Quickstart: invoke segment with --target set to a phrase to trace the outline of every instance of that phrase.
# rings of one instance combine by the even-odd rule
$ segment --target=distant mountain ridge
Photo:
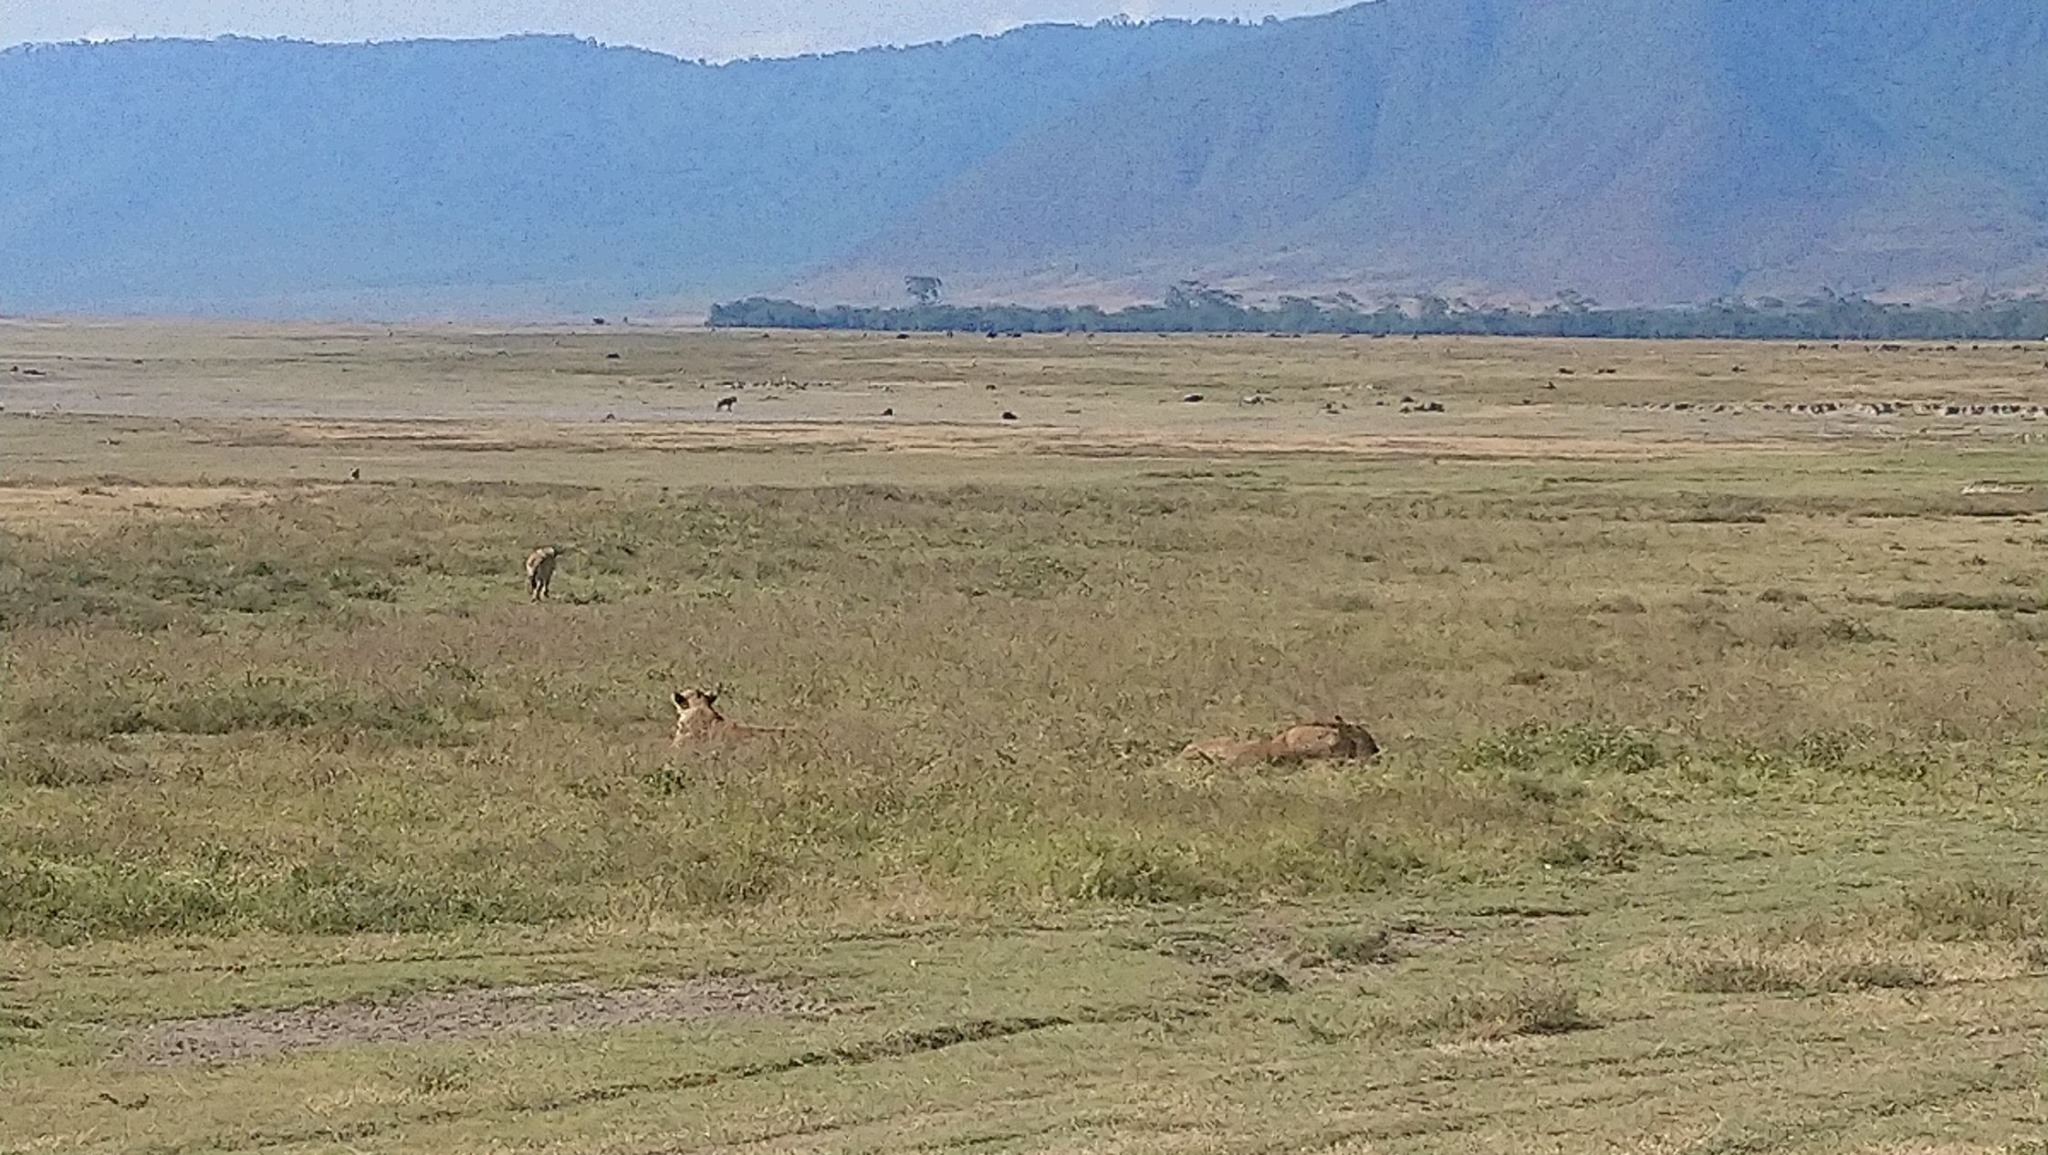
[[[967,298],[1002,292],[1048,302],[1147,296],[1179,276],[1247,292],[1446,292],[1538,301],[1572,289],[1614,303],[1674,303],[1730,295],[1806,295],[1822,289],[1935,298],[2048,287],[2048,7],[2031,0],[1888,0],[1875,6],[1820,0],[1387,0],[1288,23],[1273,36],[1139,78],[1019,137],[831,270],[796,287],[798,295],[853,300],[885,270],[913,266],[944,276]]]
[[[1211,21],[1033,28],[918,47],[709,65],[562,37],[337,45],[232,38],[34,46],[0,53],[0,311],[137,311],[375,315],[624,311],[769,286],[871,234],[1018,133],[1133,75],[1262,34],[1254,26]]]
[[[2048,288],[2048,6],[2023,0],[1378,0],[1331,14],[1252,26],[1211,22],[1035,28],[914,48],[712,66],[556,37],[340,46],[241,40],[65,45],[0,54],[0,313],[126,311],[378,316],[652,314],[758,292],[851,303],[902,302],[906,274],[942,277],[947,300],[1124,304],[1188,279],[1247,294],[1436,294],[1541,302],[1570,289],[1612,305],[1837,292],[1936,300]]]

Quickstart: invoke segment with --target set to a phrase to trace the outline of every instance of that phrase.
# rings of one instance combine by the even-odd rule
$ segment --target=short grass
[[[2048,799],[2048,661],[2040,650],[2044,495],[1960,496],[1964,481],[2038,467],[2031,442],[1810,445],[1631,457],[967,456],[640,450],[628,469],[539,428],[523,479],[453,480],[455,450],[389,451],[364,483],[290,480],[325,450],[283,438],[254,458],[159,428],[151,455],[58,461],[94,423],[55,417],[3,431],[41,454],[0,523],[0,1151],[238,1150],[1759,1151],[2023,1151],[2043,1133],[2048,932],[2041,808]],[[123,1033],[174,1016],[398,998],[420,990],[586,980],[617,987],[710,973],[759,976],[833,1008],[823,1020],[754,1016],[561,1034],[303,1050],[209,1067],[149,1067],[124,1056]],[[1176,761],[1181,744],[1337,711],[1367,723],[1386,751],[1374,764],[1228,772]],[[717,752],[669,749],[672,689],[713,687],[730,716],[801,732]],[[549,605],[527,605],[518,562],[541,541],[573,542]],[[1542,346],[1471,362],[1486,382],[1549,363]],[[1658,352],[1674,374],[1721,348]]]

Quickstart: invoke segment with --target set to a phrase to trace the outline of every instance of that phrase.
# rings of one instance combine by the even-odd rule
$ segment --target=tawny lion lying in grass
[[[1270,738],[1251,740],[1221,737],[1191,743],[1181,753],[1181,758],[1208,761],[1225,765],[1241,765],[1264,762],[1291,763],[1313,760],[1334,760],[1371,759],[1380,748],[1364,727],[1334,715],[1331,722],[1314,722],[1295,725]]]
[[[770,727],[741,724],[726,719],[715,707],[717,693],[696,689],[685,689],[674,693],[673,700],[678,715],[671,745],[682,746],[691,742],[709,739],[735,739],[796,732],[794,727]]]

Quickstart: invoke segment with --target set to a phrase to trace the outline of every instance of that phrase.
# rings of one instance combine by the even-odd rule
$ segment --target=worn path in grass
[[[2042,871],[2040,829],[1997,830],[1970,813],[1925,828],[1954,842],[1946,855],[1911,847],[1729,855],[1745,836],[1719,827],[1688,857],[1605,878],[1409,893],[1370,903],[1045,916],[1031,923],[937,920],[807,930],[766,925],[584,928],[519,934],[204,942],[66,948],[6,946],[0,1149],[30,1151],[1097,1151],[2023,1151],[2048,1128],[2048,956],[2026,950],[2020,916],[1900,925],[1887,912],[1929,899],[1968,904],[1941,880]],[[1698,967],[1733,960],[1786,968],[1780,990],[1703,987]],[[1790,946],[1772,938],[1805,919],[1841,921]],[[457,1029],[418,1017],[420,1007],[470,1007]],[[260,1046],[227,1047],[258,1019],[272,1024]],[[1798,960],[1862,960],[1846,979]],[[592,988],[619,991],[592,1015]]]

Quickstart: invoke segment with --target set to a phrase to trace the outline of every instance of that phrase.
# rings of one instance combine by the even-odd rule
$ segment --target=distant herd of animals
[[[1873,417],[1925,417],[2006,416],[2032,420],[2048,417],[2048,406],[2014,403],[1913,402],[1901,401],[1788,403],[1726,402],[1665,402],[1643,403],[1630,408],[1657,411],[1720,413],[1776,412],[1822,416],[1836,414]]]
[[[1329,721],[1315,720],[1291,725],[1270,737],[1254,739],[1219,737],[1192,742],[1179,753],[1183,759],[1227,766],[1297,763],[1320,760],[1369,760],[1379,753],[1379,745],[1365,727],[1334,714]],[[717,693],[699,688],[675,690],[671,699],[677,713],[671,745],[680,748],[706,742],[742,740],[755,737],[797,733],[800,728],[746,724],[730,721],[716,707]],[[532,550],[525,562],[530,602],[546,602],[559,558],[572,547],[549,545]]]

